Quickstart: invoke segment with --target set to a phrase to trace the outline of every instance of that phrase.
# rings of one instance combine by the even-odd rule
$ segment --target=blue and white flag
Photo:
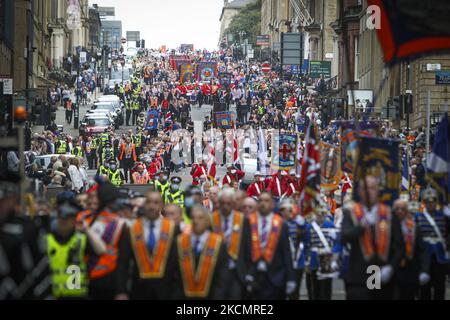
[[[447,202],[447,195],[450,190],[449,176],[450,160],[450,132],[447,112],[446,112],[437,128],[434,140],[432,151],[427,160],[427,179],[431,186],[441,193],[446,204]]]
[[[259,158],[258,164],[259,168],[258,168],[262,176],[268,176],[269,174],[269,169],[268,171],[269,165],[267,159],[268,159],[267,146],[267,139],[266,139],[264,130],[261,128],[259,128],[258,137],[258,160]]]
[[[409,157],[408,151],[409,151],[407,147],[405,147],[405,153],[403,161],[402,180],[401,184],[402,190],[403,191],[409,191],[409,189],[410,181],[409,183],[410,174]]]

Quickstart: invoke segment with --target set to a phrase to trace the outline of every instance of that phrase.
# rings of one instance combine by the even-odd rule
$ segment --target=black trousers
[[[124,171],[125,179],[127,182],[129,177],[128,173],[130,170],[130,179],[131,177],[131,169],[133,168],[133,164],[134,164],[133,160],[131,158],[129,159],[123,159],[122,163],[122,167]]]
[[[66,113],[66,120],[68,124],[71,124],[72,120],[73,112],[73,110],[66,110],[65,115]]]
[[[129,122],[131,117],[132,111],[128,109],[126,109],[126,126],[130,126]]]
[[[268,276],[267,272],[258,272],[255,277],[256,287],[253,296],[254,300],[282,300],[286,298],[285,291],[285,287],[277,287],[273,285]]]
[[[296,276],[296,289],[294,293],[290,296],[290,300],[299,300],[300,298],[300,293],[302,281],[304,270],[302,269],[297,269],[299,270],[295,270]]]
[[[362,284],[348,283],[346,288],[347,292],[347,299],[350,300],[392,300],[394,297],[394,286],[392,282],[384,285],[383,284],[381,289],[377,289],[369,290],[366,285],[366,283]]]
[[[332,294],[332,279],[328,279],[320,280],[317,277],[316,270],[305,273],[306,278],[306,282],[309,300],[331,300]]]
[[[430,276],[431,278],[428,284],[420,288],[420,300],[445,300],[445,295],[446,287],[445,289],[446,280],[446,276],[448,265],[438,263],[435,256],[433,254],[430,264]]]
[[[241,300],[243,299],[245,290],[244,287],[239,279],[236,269],[232,270],[230,270],[227,274],[227,287],[225,297],[225,299],[232,300]]]
[[[419,289],[417,285],[413,284],[401,283],[403,284],[398,284],[397,287],[396,293],[398,300],[415,300],[416,297],[418,293]]]
[[[135,126],[137,121],[137,119],[139,115],[139,110],[133,110],[132,115],[132,126]]]
[[[95,154],[93,153],[89,154],[86,154],[87,162],[88,162],[88,166],[89,170],[93,170],[94,169],[94,165],[95,165],[95,169],[96,169],[95,160]]]

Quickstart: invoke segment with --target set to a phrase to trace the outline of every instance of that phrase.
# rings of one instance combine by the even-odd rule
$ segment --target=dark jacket
[[[398,270],[400,263],[405,251],[403,237],[399,221],[396,215],[392,214],[390,237],[390,244],[387,262],[382,261],[376,254],[370,261],[366,261],[363,255],[359,240],[364,231],[363,227],[354,225],[351,215],[351,208],[345,207],[343,210],[343,219],[341,235],[342,245],[351,244],[351,250],[349,256],[349,265],[346,277],[347,284],[365,285],[369,275],[367,272],[367,268],[371,265],[376,265],[381,267],[388,264],[392,266],[395,272]],[[372,227],[372,233],[374,236],[374,227]]]

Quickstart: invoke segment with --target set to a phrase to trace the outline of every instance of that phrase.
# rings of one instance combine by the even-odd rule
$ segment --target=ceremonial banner
[[[153,109],[148,112],[147,117],[146,126],[146,130],[157,130],[158,126],[159,117],[159,113],[157,110]]]
[[[444,204],[448,203],[450,192],[450,127],[447,113],[445,113],[437,127],[431,154],[428,155],[427,160],[427,171],[426,180],[432,187],[438,191],[440,197]]]
[[[232,74],[227,72],[224,72],[219,74],[219,81],[221,86],[227,86],[231,85],[232,79]]]
[[[353,121],[336,121],[331,123],[335,130],[335,132],[339,132],[339,127],[341,130],[341,134],[340,138],[341,146],[341,170],[349,175],[353,174],[354,165],[356,158],[356,153],[358,145],[358,137],[362,136],[371,137],[375,137],[379,136],[379,130],[382,126],[384,122],[376,121],[364,121],[357,123]]]
[[[399,187],[401,179],[399,152],[399,142],[394,140],[365,137],[361,137],[358,148],[357,160],[354,173],[354,186],[353,190],[354,194],[354,201],[359,202],[358,188],[360,183],[363,183],[363,178],[370,175],[379,179],[380,201],[391,206],[399,196]]]
[[[296,168],[297,134],[281,134],[275,133],[272,137],[272,151],[271,168],[274,170],[289,170]]]
[[[215,78],[217,78],[217,62],[212,62],[200,61],[202,62],[198,62],[197,67],[197,71],[196,73],[198,82],[199,81],[210,81]]]
[[[320,142],[320,147],[321,175],[321,188],[327,190],[333,190],[337,189],[341,180],[342,175],[340,165],[340,146],[335,146],[324,142]]]
[[[194,77],[194,65],[190,63],[182,63],[180,67],[180,81],[181,83],[192,82]]]
[[[215,114],[217,127],[221,129],[231,129],[233,128],[232,123],[232,117],[231,112],[227,111],[228,112],[216,112]]]

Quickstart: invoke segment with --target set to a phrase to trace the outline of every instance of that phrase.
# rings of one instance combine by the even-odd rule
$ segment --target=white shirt
[[[202,235],[198,236],[193,233],[191,235],[191,245],[193,250],[194,248],[194,251],[199,250],[199,251],[203,250],[204,247],[207,240],[208,240],[210,232],[207,229]],[[200,240],[199,247],[197,248],[195,248],[196,242],[198,238]]]
[[[369,211],[368,209],[365,205],[364,207],[363,205],[364,217],[371,226],[375,225],[375,224],[377,220],[377,212],[378,206],[372,206],[372,207]]]
[[[77,167],[73,165],[70,165],[68,169],[68,172],[70,176],[72,183],[72,190],[76,190],[75,189],[79,190],[84,186],[81,174]]]
[[[261,248],[265,248],[267,241],[268,236],[267,235],[266,238],[264,242],[263,243],[262,235],[264,232],[265,230],[266,234],[268,235],[271,229],[272,225],[273,215],[273,213],[270,213],[270,214],[264,217],[262,215],[259,214],[258,217],[258,233],[259,235]],[[266,221],[266,225],[264,230],[263,229],[263,220],[265,217]]]
[[[160,237],[161,221],[162,221],[161,217],[160,217],[153,221],[154,225],[153,234],[154,232],[155,240],[155,246],[158,242]],[[145,218],[144,219],[144,236],[147,244],[150,236],[150,228],[151,222],[149,219]]]
[[[235,210],[233,210],[228,217],[222,216],[221,214],[221,226],[222,230],[224,233],[224,238],[228,245],[228,241],[230,240],[233,229],[234,211]],[[226,234],[225,231],[225,219],[228,219],[228,228]]]

